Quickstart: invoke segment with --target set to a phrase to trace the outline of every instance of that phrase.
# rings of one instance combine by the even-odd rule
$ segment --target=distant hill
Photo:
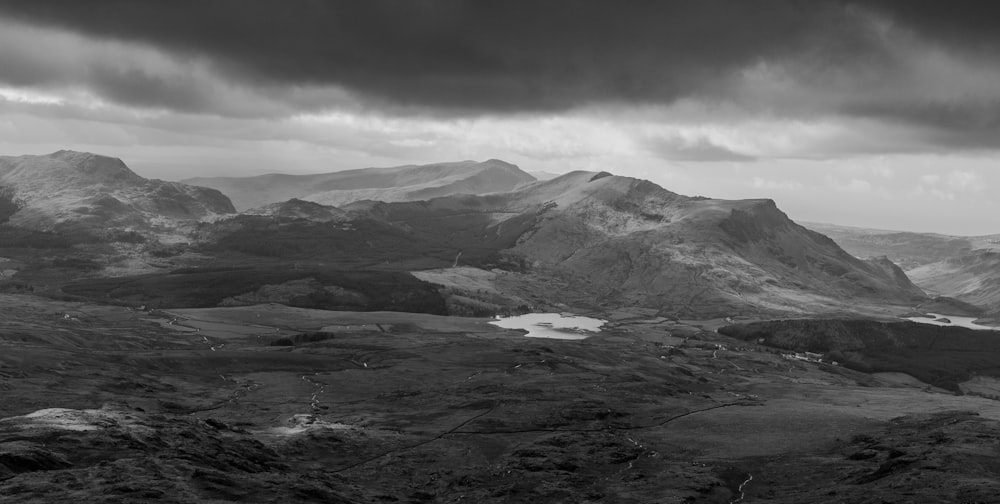
[[[810,223],[806,225],[830,236],[846,250],[859,257],[886,256],[903,267],[913,282],[931,294],[950,297],[977,306],[987,312],[986,319],[1000,320],[1000,235],[990,235],[970,237],[867,229],[833,225]]]
[[[769,200],[726,201],[680,196],[647,181],[593,172],[573,172],[548,181],[538,181],[512,192],[480,196],[462,195],[415,202],[362,202],[341,207],[351,215],[352,225],[324,226],[303,218],[277,226],[262,216],[244,216],[215,223],[212,240],[220,249],[260,256],[351,264],[361,267],[424,269],[458,264],[485,267],[524,268],[539,280],[532,288],[542,299],[578,306],[610,307],[633,306],[656,307],[672,314],[702,316],[739,313],[806,312],[845,309],[859,302],[912,304],[926,299],[922,291],[911,283],[903,272],[888,260],[863,261],[848,254],[827,237],[796,225]]]
[[[304,175],[271,174],[252,177],[223,177],[186,179],[186,183],[218,189],[230,197],[237,209],[244,210],[295,198],[336,206],[362,200],[397,201],[413,201],[458,194],[482,194],[511,191],[536,179],[516,166],[499,160],[492,159],[484,162],[465,161],[424,165],[411,165],[389,168],[367,168],[320,174]]]
[[[50,230],[68,226],[76,228],[102,230],[114,227],[129,227],[142,230],[164,225],[169,221],[192,220],[236,212],[231,201],[217,190],[174,182],[143,178],[129,169],[120,159],[75,151],[59,151],[48,155],[36,156],[0,157],[0,186],[10,187],[25,206],[10,217],[10,224],[31,229]]]
[[[983,249],[1000,249],[1000,235],[969,237],[938,234],[871,229],[820,223],[803,223],[804,226],[827,235],[847,251],[859,257],[871,257],[886,256],[898,264],[906,271],[923,265],[967,254],[974,250]]]
[[[120,159],[65,151],[47,155],[0,159],[0,185],[13,187],[26,206],[11,216],[8,230],[30,228],[55,231],[52,235],[11,234],[29,247],[12,255],[26,265],[14,280],[55,283],[68,280],[74,267],[90,277],[144,274],[137,291],[173,300],[200,295],[190,289],[200,273],[184,274],[173,284],[161,282],[164,272],[210,267],[206,277],[228,300],[293,298],[298,305],[320,307],[329,302],[358,304],[363,297],[356,288],[324,284],[319,278],[342,278],[342,271],[376,271],[376,277],[458,265],[515,272],[508,285],[510,296],[536,306],[570,306],[600,310],[639,306],[677,317],[829,313],[888,305],[913,306],[929,299],[892,261],[884,258],[861,260],[844,251],[832,239],[794,223],[770,200],[721,200],[679,195],[648,181],[599,172],[576,171],[541,182],[504,161],[468,162],[353,171],[302,177],[276,175],[227,181],[248,190],[242,194],[273,192],[312,191],[311,199],[334,202],[337,206],[295,198],[259,205],[234,216],[231,201],[216,189],[145,179],[128,169]],[[117,230],[168,231],[176,239],[152,240],[99,236],[97,242],[135,245],[76,249],[65,234],[82,229],[100,233]],[[293,283],[277,287],[254,283],[268,275]],[[127,281],[106,283],[108,297]],[[246,292],[227,289],[249,283],[255,286]],[[415,294],[399,307],[412,305],[424,294]],[[392,301],[391,281],[380,293]],[[31,247],[49,249],[44,258]],[[78,284],[77,292],[98,292]]]
[[[297,199],[292,199],[283,202],[273,203],[245,211],[241,214],[252,215],[269,216],[284,219],[304,219],[316,222],[343,221],[349,218],[346,212],[335,207]]]
[[[996,318],[1000,313],[1000,251],[978,250],[973,252],[922,266],[909,271],[912,278],[930,292],[955,298],[984,308],[991,313],[991,318]]]

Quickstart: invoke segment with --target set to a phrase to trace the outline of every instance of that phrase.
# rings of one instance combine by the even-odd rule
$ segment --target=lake
[[[926,314],[935,318],[933,319],[925,317],[910,317],[906,319],[915,322],[947,327],[951,326],[960,327],[964,327],[977,330],[1000,330],[998,327],[980,325],[974,323],[975,317],[968,317],[945,315],[930,313]],[[942,317],[951,322],[939,321]]]
[[[606,320],[573,315],[565,315],[557,313],[532,313],[523,315],[506,317],[500,317],[488,323],[507,329],[519,329],[527,331],[526,337],[539,338],[547,338],[569,340],[581,340],[600,332],[600,328],[605,324]]]

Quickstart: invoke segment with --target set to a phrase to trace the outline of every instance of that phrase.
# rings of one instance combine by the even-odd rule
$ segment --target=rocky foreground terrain
[[[336,312],[287,308],[280,305],[146,312],[125,307],[53,301],[28,295],[3,295],[5,329],[0,337],[0,498],[5,502],[718,502],[853,503],[914,502],[990,502],[999,492],[995,454],[1000,447],[1000,403],[980,396],[959,395],[891,374],[865,374],[826,363],[801,360],[784,350],[726,337],[713,330],[725,322],[668,320],[640,310],[617,312],[604,332],[581,341],[534,339],[492,326],[484,319],[382,312]]]

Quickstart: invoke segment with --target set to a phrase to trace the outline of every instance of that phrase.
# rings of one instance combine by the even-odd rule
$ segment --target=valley
[[[866,0],[558,1],[272,1],[0,0],[0,504],[1000,504],[1000,169],[1000,3]]]
[[[135,175],[118,159],[63,151],[48,156],[3,158],[0,261],[0,498],[5,502],[275,502],[777,502],[877,502],[918,495],[921,502],[987,501],[998,492],[991,453],[1000,448],[998,333],[909,322],[906,317],[957,326],[999,309],[988,295],[946,290],[955,298],[928,295],[920,286],[893,259],[852,255],[831,238],[795,223],[770,200],[723,200],[679,195],[648,181],[580,170],[541,181],[500,160],[363,170],[298,179],[225,180],[248,199],[235,206],[219,191],[173,184],[188,214],[160,200],[161,186]],[[925,236],[897,259],[918,262],[952,280],[966,278],[935,265],[974,250],[971,241],[928,247]],[[58,185],[87,211],[66,211],[67,200],[24,189]],[[261,199],[274,181],[284,180],[279,201]],[[341,204],[327,205],[303,192],[321,189]],[[94,196],[115,193],[118,206]]]
[[[849,252],[859,257],[884,256],[902,266],[909,278],[931,296],[942,298],[939,306],[946,306],[949,315],[974,316],[988,325],[1000,322],[1000,235],[965,237],[926,233],[898,232],[809,223],[808,227],[828,234]]]

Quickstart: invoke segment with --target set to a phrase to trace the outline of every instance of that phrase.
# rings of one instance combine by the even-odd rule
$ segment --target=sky
[[[648,179],[678,193],[724,198],[771,198],[795,220],[878,228],[971,235],[1000,233],[1000,30],[1000,2],[959,0],[696,0],[686,1],[506,0],[328,0],[0,0],[0,155],[43,154],[66,148],[120,157],[139,175],[172,180],[198,176],[328,172],[346,169],[496,158],[515,163],[525,170],[559,173],[583,169]]]

